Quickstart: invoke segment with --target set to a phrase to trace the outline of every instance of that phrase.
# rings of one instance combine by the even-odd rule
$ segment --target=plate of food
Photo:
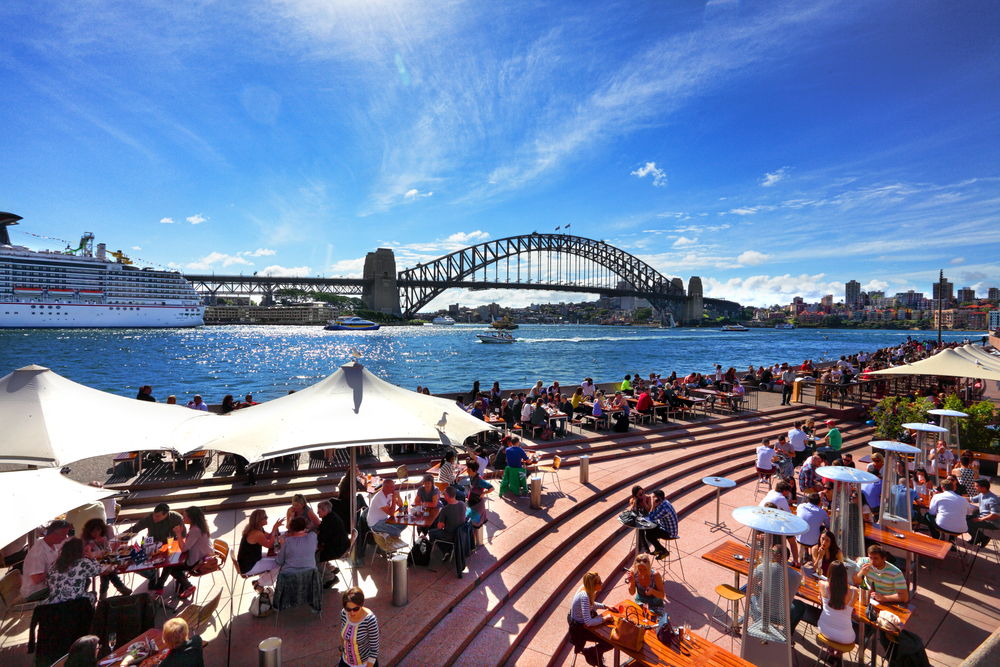
[[[149,656],[149,648],[145,642],[141,641],[138,641],[130,644],[126,652],[127,655],[132,655],[135,661],[143,660]]]

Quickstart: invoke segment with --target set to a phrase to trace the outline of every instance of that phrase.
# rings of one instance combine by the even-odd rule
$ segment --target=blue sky
[[[610,241],[671,276],[700,275],[708,294],[759,305],[842,294],[845,281],[856,278],[869,289],[928,291],[940,267],[957,286],[1000,287],[1000,4],[990,1],[834,1],[452,2],[273,0],[269,2],[11,2],[0,7],[6,37],[0,45],[0,85],[5,93],[0,148],[7,159],[0,185],[0,208],[25,217],[18,230],[74,241],[84,230],[142,260],[191,272],[351,275],[360,273],[365,254],[377,247],[394,247],[401,267],[480,241],[570,225],[572,233]],[[581,296],[527,292],[448,294],[432,304],[577,300]],[[15,233],[13,240],[37,248],[57,245]]]

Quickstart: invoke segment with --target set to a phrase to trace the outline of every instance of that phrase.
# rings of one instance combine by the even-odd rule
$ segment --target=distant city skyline
[[[274,0],[257,3],[39,3],[11,0],[0,6],[6,36],[0,47],[0,81],[9,105],[0,125],[0,148],[10,160],[0,185],[0,209],[25,217],[11,232],[14,241],[36,249],[63,247],[38,236],[76,241],[84,230],[138,261],[194,273],[357,276],[369,251],[393,247],[401,269],[485,240],[558,229],[617,245],[671,277],[701,276],[705,295],[757,306],[844,294],[847,280],[858,280],[861,291],[927,291],[943,267],[957,288],[1000,286],[1000,85],[1000,3],[984,0],[914,6],[901,0],[844,3],[831,0],[680,0],[570,3],[435,3]],[[575,294],[448,290],[430,305],[578,301]]]

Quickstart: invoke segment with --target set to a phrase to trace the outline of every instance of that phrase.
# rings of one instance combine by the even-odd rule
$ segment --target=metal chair
[[[856,643],[846,644],[835,642],[826,637],[822,632],[817,632],[816,637],[821,646],[821,650],[813,667],[821,665],[832,667],[842,663],[841,658],[844,654],[848,655],[853,652],[857,645]]]
[[[190,605],[177,615],[176,618],[180,618],[185,621],[193,634],[200,634],[204,628],[212,619],[213,615],[218,617],[219,625],[223,632],[228,635],[226,628],[218,609],[221,598],[222,591],[220,590],[209,602],[203,605],[194,604]]]
[[[0,580],[0,598],[4,602],[5,608],[4,615],[0,622],[5,621],[8,614],[12,612],[19,614],[19,619],[23,617],[24,613],[33,611],[35,607],[45,601],[26,602],[21,596],[20,592],[22,580],[22,575],[20,570],[12,569]]]
[[[539,465],[536,470],[543,475],[543,481],[545,475],[551,475],[560,493],[563,493],[561,486],[561,482],[559,474],[562,459],[558,456],[554,456],[552,466],[547,466]]]
[[[755,502],[756,502],[762,485],[764,486],[765,494],[771,490],[771,480],[776,471],[776,468],[766,469],[757,468],[755,467],[757,478],[755,489]]]
[[[371,534],[376,545],[376,549],[370,562],[373,563],[376,557],[380,552],[385,559],[389,567],[391,567],[390,560],[392,555],[405,549],[408,545],[406,542],[395,536],[389,534],[379,533],[372,530]]]
[[[397,471],[397,477],[399,481],[405,483],[408,478],[408,469],[405,464],[398,466]]]
[[[969,553],[968,543],[965,538],[965,532],[960,533],[947,531],[939,527],[938,530],[947,540],[952,542],[956,549],[956,556],[960,562],[962,573],[966,568],[965,556],[963,554],[963,549],[965,553]],[[958,545],[960,540],[961,546]]]
[[[729,634],[731,638],[731,652],[733,648],[735,635],[739,632],[738,624],[740,600],[745,600],[746,595],[735,587],[729,584],[720,584],[715,589],[718,595],[716,604],[717,610],[711,617],[710,622],[717,621],[722,625],[724,634]],[[727,607],[723,609],[720,605],[722,598],[727,599]],[[731,623],[725,623],[727,614],[731,619]]]
[[[678,547],[680,536],[672,538],[663,538],[669,547],[666,557],[660,562],[663,564],[662,571],[664,576],[672,563],[676,562],[680,567],[683,581],[686,581],[686,576],[683,569],[683,560],[680,554]]]

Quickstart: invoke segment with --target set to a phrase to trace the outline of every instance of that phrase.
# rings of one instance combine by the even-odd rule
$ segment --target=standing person
[[[151,402],[156,403],[156,399],[152,395],[152,389],[151,385],[145,385],[140,388],[136,398],[141,401],[147,402]]]
[[[807,434],[801,429],[802,421],[795,421],[792,428],[788,432],[787,436],[792,448],[794,452],[794,466],[797,467],[803,463],[806,459],[807,453]]]
[[[791,401],[794,383],[796,376],[794,371],[790,368],[786,362],[781,365],[781,379],[783,383],[782,390],[782,400],[781,405],[790,405]]]
[[[23,562],[20,595],[28,602],[44,600],[49,596],[48,572],[58,559],[61,546],[67,539],[71,526],[68,522],[61,520],[55,520],[49,525],[43,538],[36,541],[27,554]]]
[[[338,667],[377,667],[380,642],[378,622],[372,611],[364,606],[365,598],[363,591],[357,587],[351,587],[342,594],[343,609],[340,620],[340,645],[341,657]]]
[[[649,554],[641,553],[635,559],[634,566],[626,573],[625,578],[629,588],[629,594],[634,596],[634,601],[640,605],[648,605],[651,612],[658,616],[662,616],[664,612],[665,591],[662,577],[659,572],[655,571],[652,566],[652,560]]]
[[[669,553],[669,549],[660,543],[659,539],[671,540],[677,539],[679,522],[675,509],[665,497],[665,492],[658,488],[652,493],[653,509],[646,517],[657,524],[655,528],[639,531],[639,538],[643,543],[639,546],[644,549],[647,541],[652,544],[654,557],[658,560],[663,560]]]
[[[151,591],[155,595],[162,595],[163,586],[168,575],[173,576],[180,590],[180,598],[187,598],[194,594],[196,587],[188,580],[186,573],[190,571],[204,559],[214,554],[214,547],[210,537],[210,532],[204,514],[200,507],[192,506],[183,511],[183,520],[189,527],[186,535],[182,526],[174,526],[174,535],[181,552],[185,556],[181,565],[164,569]]]
[[[88,558],[97,560],[108,553],[110,549],[109,538],[114,536],[107,523],[96,517],[87,521],[82,530],[82,537],[84,545],[84,551]],[[100,600],[105,599],[109,587],[112,583],[122,596],[130,595],[131,591],[115,573],[100,575]]]
[[[572,602],[569,617],[570,638],[575,648],[582,648],[587,642],[596,642],[595,646],[587,647],[582,652],[588,665],[603,665],[603,654],[613,648],[609,643],[588,631],[586,627],[595,627],[605,624],[606,620],[595,612],[599,609],[606,609],[604,604],[596,602],[595,596],[602,588],[603,583],[600,576],[597,572],[591,571],[583,576],[582,585],[575,595]]]

